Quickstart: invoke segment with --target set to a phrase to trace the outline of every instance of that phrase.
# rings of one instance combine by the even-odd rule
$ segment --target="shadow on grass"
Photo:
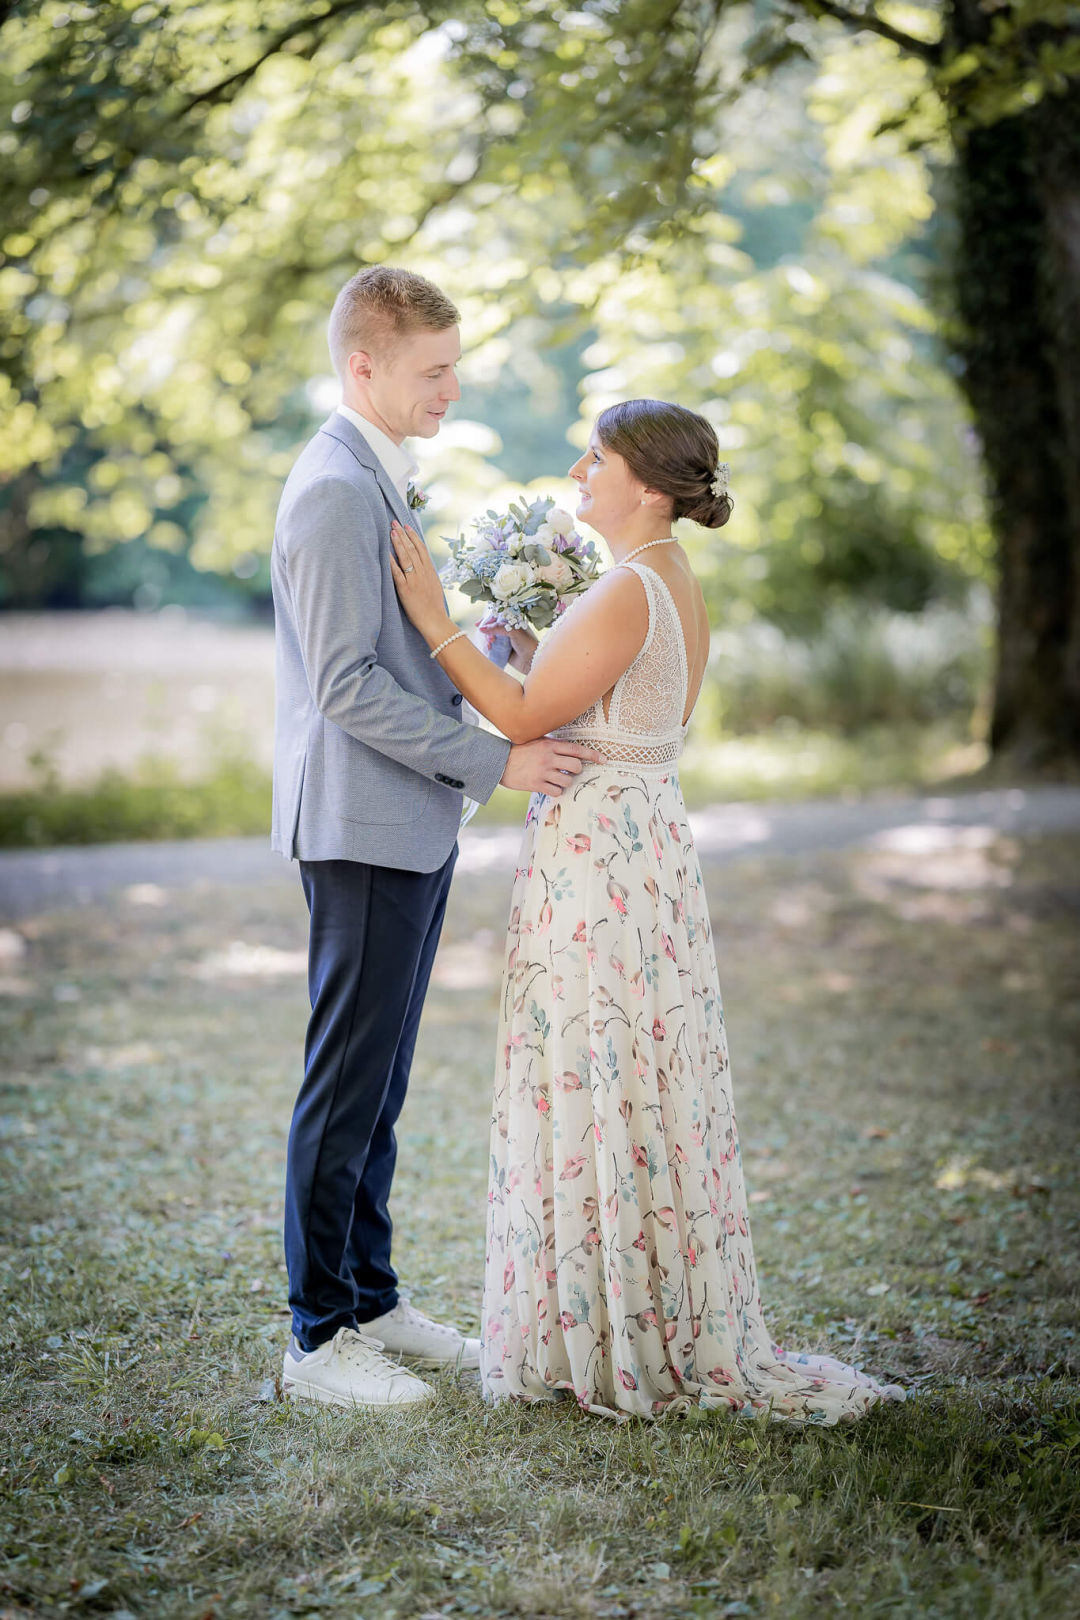
[[[35,1615],[69,1612],[171,1617],[643,1616],[820,1615],[1063,1617],[1074,1612],[1080,1437],[1075,1349],[1080,1213],[1075,1174],[1076,916],[1080,903],[1080,841],[1061,837],[980,845],[979,861],[904,861],[878,850],[707,868],[764,1303],[774,1332],[791,1345],[827,1346],[910,1387],[912,1400],[839,1431],[710,1416],[621,1426],[581,1416],[574,1406],[485,1408],[473,1378],[441,1380],[431,1406],[377,1417],[283,1406],[274,1386],[288,1327],[280,1239],[283,1151],[304,1029],[304,909],[298,888],[171,894],[22,924],[25,951],[0,982],[4,1212],[3,1553],[0,1604]],[[510,872],[458,881],[418,1050],[394,1193],[397,1263],[418,1305],[475,1327],[482,1264],[491,1042]]]

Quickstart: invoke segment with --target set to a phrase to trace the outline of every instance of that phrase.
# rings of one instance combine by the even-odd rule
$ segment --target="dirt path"
[[[1080,786],[1045,786],[994,790],[968,794],[885,797],[855,801],[832,799],[799,803],[721,804],[693,813],[691,819],[701,853],[721,862],[756,856],[801,854],[876,842],[916,857],[996,833],[1036,834],[1080,830]],[[162,890],[238,884],[295,884],[295,869],[270,852],[264,838],[248,838],[106,845],[0,853],[0,920],[11,921],[46,911],[95,904],[117,891],[150,884]],[[510,867],[519,844],[519,828],[471,827],[463,835],[459,870],[479,872]]]

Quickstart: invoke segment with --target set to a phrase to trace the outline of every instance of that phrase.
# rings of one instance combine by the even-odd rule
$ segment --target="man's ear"
[[[373,374],[373,365],[371,356],[364,351],[357,350],[348,356],[347,366],[350,377],[355,381],[362,381],[369,382]]]

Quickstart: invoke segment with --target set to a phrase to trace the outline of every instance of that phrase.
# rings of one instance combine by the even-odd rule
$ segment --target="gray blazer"
[[[336,411],[302,451],[287,480],[278,511],[271,560],[276,639],[276,688],[272,847],[290,859],[345,859],[420,872],[434,871],[450,856],[459,828],[463,792],[486,803],[504,771],[511,744],[462,720],[462,698],[400,608],[389,565],[391,516],[419,528],[374,451],[354,425]]]

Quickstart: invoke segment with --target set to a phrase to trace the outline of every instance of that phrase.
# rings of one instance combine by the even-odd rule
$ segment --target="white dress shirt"
[[[417,464],[405,449],[390,438],[379,428],[349,406],[342,403],[337,406],[337,410],[358,429],[374,452],[407,506],[407,489],[410,479],[414,478],[419,469]]]

